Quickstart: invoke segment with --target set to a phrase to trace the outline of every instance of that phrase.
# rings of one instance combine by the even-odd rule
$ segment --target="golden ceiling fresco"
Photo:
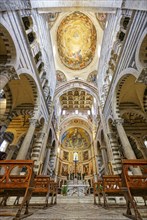
[[[61,143],[63,147],[73,150],[74,149],[79,149],[88,148],[90,145],[90,137],[88,133],[83,129],[82,128],[74,127],[75,128],[71,128],[65,132],[64,133],[62,136]]]
[[[73,70],[80,70],[88,66],[92,61],[95,54],[96,44],[96,30],[91,20],[84,14],[80,12],[75,12],[64,18],[60,25],[57,32],[57,38],[58,50],[60,58],[63,64],[67,67]]]

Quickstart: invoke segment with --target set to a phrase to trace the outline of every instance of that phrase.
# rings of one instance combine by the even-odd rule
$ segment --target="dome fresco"
[[[57,38],[58,52],[61,60],[64,65],[70,69],[75,70],[80,70],[88,66],[92,61],[95,54],[96,46],[96,41],[97,37],[96,34],[96,30],[91,20],[84,14],[80,12],[74,12],[62,20],[62,21],[58,28],[57,34]]]

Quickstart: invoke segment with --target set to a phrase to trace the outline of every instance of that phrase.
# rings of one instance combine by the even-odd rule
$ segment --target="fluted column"
[[[23,141],[23,142],[19,151],[16,159],[25,159],[27,155],[31,142],[33,137],[37,122],[37,119],[30,119],[30,125],[28,129],[27,133]]]
[[[100,149],[101,149],[103,161],[105,169],[105,174],[108,174],[109,173],[108,164],[108,160],[107,156],[106,147],[105,146],[101,146]]]
[[[46,157],[44,163],[43,172],[42,173],[43,175],[47,175],[47,171],[50,157],[51,147],[49,147],[47,148]]]

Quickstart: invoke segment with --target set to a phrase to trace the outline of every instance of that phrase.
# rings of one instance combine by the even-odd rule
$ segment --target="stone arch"
[[[134,69],[130,68],[128,68],[121,72],[118,78],[115,83],[113,91],[114,96],[113,94],[112,104],[113,103],[112,111],[114,119],[118,118],[122,118],[120,116],[119,106],[120,98],[121,90],[123,86],[124,85],[126,80],[130,77],[134,77],[134,84],[135,82],[135,78],[137,78],[139,74],[139,72]]]
[[[58,86],[55,93],[55,97],[56,99],[60,97],[62,95],[70,90],[76,89],[77,88],[81,88],[92,95],[94,97],[95,97],[97,104],[98,102],[98,91],[96,87],[94,86],[93,86],[87,82],[85,82],[81,80],[71,80]]]
[[[3,118],[3,122],[1,122],[2,126],[1,130],[2,134],[0,142],[1,142],[3,138],[2,137],[4,134],[6,129],[9,128],[9,125],[12,121],[14,117],[22,115],[23,116],[28,114],[29,115],[33,118],[36,119],[38,119],[39,115],[39,99],[38,92],[36,84],[34,80],[30,75],[26,74],[21,74],[19,80],[12,80],[5,86],[8,94],[8,97],[9,105],[7,105],[5,113]],[[26,94],[25,90],[27,88],[28,93]],[[22,87],[25,86],[25,89]],[[13,100],[12,102],[12,98],[13,96]],[[32,107],[33,105],[33,109]]]
[[[5,65],[11,65],[15,66],[17,61],[15,60],[17,59],[16,46],[13,39],[12,40],[12,36],[9,30],[10,30],[10,26],[9,28],[4,25],[4,23],[1,19],[0,21],[0,49],[1,47],[0,52],[0,66]]]
[[[23,76],[25,76],[29,83],[31,87],[33,95],[34,109],[34,117],[36,118],[40,117],[38,116],[40,109],[40,100],[39,89],[36,82],[32,76],[30,74],[26,73],[24,73],[20,74],[20,77]]]

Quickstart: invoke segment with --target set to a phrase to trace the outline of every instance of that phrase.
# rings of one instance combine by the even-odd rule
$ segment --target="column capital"
[[[19,149],[19,146],[16,144],[10,144],[9,147],[9,149],[15,150],[16,148]]]
[[[37,133],[37,139],[43,139],[45,137],[45,133],[41,131]]]
[[[108,139],[115,138],[116,138],[117,135],[116,132],[111,132],[106,135],[110,138]]]
[[[107,149],[106,146],[101,146],[100,149],[102,150],[106,150]]]
[[[9,80],[15,79],[13,80],[19,79],[19,78],[14,67],[12,66],[7,66],[5,67],[1,67],[0,70],[0,75],[4,76]]]
[[[147,85],[147,68],[143,68],[137,80],[137,82],[143,83]]]
[[[29,119],[30,124],[34,125],[35,127],[37,124],[38,120],[33,118]]]
[[[124,119],[120,118],[121,119],[114,119],[114,120],[113,124],[116,125],[122,125],[124,123]]]

